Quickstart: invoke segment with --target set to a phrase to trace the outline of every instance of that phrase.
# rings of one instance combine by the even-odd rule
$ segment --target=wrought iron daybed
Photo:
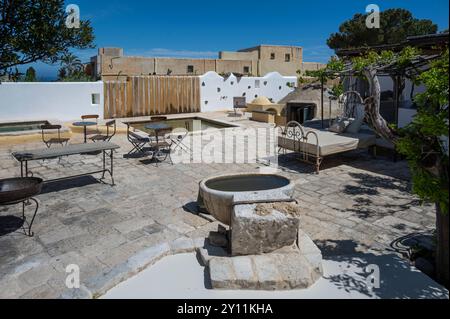
[[[345,134],[339,134],[328,131],[315,129],[304,127],[298,122],[294,121],[287,123],[285,127],[280,127],[280,133],[278,137],[278,141],[279,153],[286,154],[288,150],[296,153],[301,161],[315,165],[315,173],[319,173],[321,164],[324,157],[353,150],[360,148],[368,148],[376,145],[376,136],[369,133]]]

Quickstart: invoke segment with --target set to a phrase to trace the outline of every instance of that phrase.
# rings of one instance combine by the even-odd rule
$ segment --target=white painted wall
[[[67,82],[15,83],[6,83],[4,82],[0,84],[0,122],[7,121],[50,120],[54,120],[69,121],[79,119],[82,114],[97,114],[103,119],[103,82]],[[99,104],[92,104],[92,94],[99,94]]]
[[[417,111],[416,109],[404,108],[399,108],[398,111],[398,127],[401,128],[405,127],[406,126],[412,122],[413,118],[417,113]]]
[[[103,82],[69,82],[13,83],[0,83],[0,122],[38,120],[51,120],[70,121],[79,119],[82,114],[98,114],[103,119],[103,106],[104,102],[103,91]],[[270,73],[263,77],[243,77],[239,79],[232,75],[226,79],[213,72],[209,72],[200,77],[201,112],[206,112],[224,110],[233,110],[233,97],[240,97],[245,95],[247,103],[251,102],[258,96],[265,96],[277,102],[294,90],[297,83],[297,77],[284,77],[277,73]],[[99,94],[99,104],[92,104],[92,94]],[[290,88],[287,83],[292,84]]]
[[[225,110],[233,110],[233,97],[241,97],[245,95],[247,103],[251,103],[257,96],[265,96],[272,99],[276,103],[294,90],[298,80],[295,76],[285,77],[276,72],[270,73],[263,77],[242,77],[238,80],[236,76],[232,75],[228,78],[224,78],[215,72],[209,72],[200,77],[201,112],[207,112]],[[294,87],[289,87],[287,83],[291,83]],[[257,81],[259,81],[259,87],[257,87]]]

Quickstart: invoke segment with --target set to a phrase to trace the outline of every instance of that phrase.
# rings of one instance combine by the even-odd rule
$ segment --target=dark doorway
[[[294,121],[296,121],[302,124],[313,119],[315,115],[316,108],[317,108],[316,104],[312,103],[292,102],[287,104],[287,122]]]

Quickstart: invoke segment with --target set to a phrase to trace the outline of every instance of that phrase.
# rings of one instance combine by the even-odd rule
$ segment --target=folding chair
[[[100,141],[104,142],[108,142],[115,136],[117,128],[116,124],[116,120],[111,120],[105,124],[106,126],[106,135],[104,134],[99,134],[95,135],[90,138],[93,142],[100,142]],[[111,131],[111,126],[112,128],[112,134]]]
[[[156,140],[151,140],[150,144],[149,145],[153,148],[153,152],[152,156],[156,161],[156,163],[160,162],[165,161],[169,159],[172,166],[173,162],[171,156],[173,142],[170,136],[171,131],[172,133],[172,128],[170,128],[166,130],[159,130],[156,134]],[[165,153],[164,159],[159,159],[158,156]]]
[[[149,137],[143,137],[139,135],[132,131],[131,127],[131,123],[125,123],[127,126],[127,137],[128,141],[132,144],[133,147],[131,151],[127,154],[128,156],[137,154],[141,153],[143,154],[145,153],[144,146],[152,141]]]
[[[176,129],[174,133],[171,137],[172,144],[174,147],[172,151],[175,151],[179,149],[187,153],[190,153],[191,149],[183,142],[189,133],[189,131],[182,129],[178,130]]]
[[[42,140],[47,147],[47,148],[51,148],[52,145],[58,144],[62,146],[67,146],[68,143],[70,139],[68,138],[61,138],[61,133],[60,131],[62,127],[61,125],[53,125],[47,124],[49,125],[42,125],[41,128]],[[57,133],[57,138],[53,137],[47,138],[49,134],[54,134],[56,129]]]

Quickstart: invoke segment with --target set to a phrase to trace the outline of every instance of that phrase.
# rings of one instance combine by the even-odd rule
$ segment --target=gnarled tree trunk
[[[381,89],[376,69],[368,69],[363,72],[367,78],[369,84],[369,88],[370,96],[365,100],[366,116],[367,120],[369,124],[379,135],[385,139],[394,143],[397,139],[395,132],[389,127],[387,122],[380,114],[380,105]]]

